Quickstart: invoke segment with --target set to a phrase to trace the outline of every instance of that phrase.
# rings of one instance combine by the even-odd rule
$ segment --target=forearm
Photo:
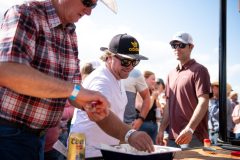
[[[115,138],[119,139],[120,141],[124,141],[125,136],[127,132],[127,131],[131,129],[130,126],[129,126],[121,121],[114,113],[110,111],[109,115],[107,117],[100,121],[96,122],[103,131]]]
[[[235,124],[236,124],[240,123],[240,116],[233,116],[232,119]]]
[[[206,114],[208,110],[208,98],[204,97],[206,98],[201,97],[203,98],[199,98],[198,100],[198,104],[194,111],[192,116],[187,126],[185,127],[188,127],[194,130],[195,130],[200,122]]]
[[[150,109],[150,98],[144,100],[141,108],[140,115],[144,117],[145,118],[146,118]]]
[[[73,89],[74,85],[74,84],[55,78],[52,77],[42,73],[31,67],[23,64],[13,63],[2,63],[4,62],[0,63],[0,86],[3,86],[12,90],[18,93],[26,95],[31,96],[42,98],[61,98],[68,97],[71,93]]]
[[[169,124],[169,109],[167,104],[163,111],[163,114],[161,123],[159,129],[159,131],[163,131],[162,132],[166,130],[166,129]]]

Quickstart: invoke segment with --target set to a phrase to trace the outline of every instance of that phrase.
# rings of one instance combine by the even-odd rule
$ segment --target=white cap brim
[[[117,14],[118,9],[117,4],[115,0],[101,0],[102,3],[106,6],[112,11],[116,14]]]

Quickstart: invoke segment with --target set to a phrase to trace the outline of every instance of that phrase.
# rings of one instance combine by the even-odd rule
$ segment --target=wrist
[[[187,130],[188,131],[192,133],[193,135],[194,131],[192,128],[188,127]]]
[[[143,121],[144,123],[145,119],[145,118],[139,114],[138,114],[136,119],[139,119]]]
[[[129,137],[135,132],[137,131],[135,129],[131,129],[126,133],[125,138],[125,142],[128,143],[129,143]]]
[[[75,83],[74,88],[70,96],[69,95],[69,99],[73,101],[77,99],[76,98],[81,88],[80,85],[76,85]]]

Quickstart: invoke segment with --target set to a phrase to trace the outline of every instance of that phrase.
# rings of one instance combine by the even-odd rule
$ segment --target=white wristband
[[[190,131],[193,135],[194,131],[193,129],[189,127],[188,130],[189,131]]]
[[[75,84],[74,87],[73,91],[72,92],[70,97],[69,98],[69,99],[74,101],[75,99],[76,101],[76,98],[81,88],[80,86]]]
[[[129,138],[132,134],[133,133],[137,130],[134,129],[131,129],[126,133],[125,138],[125,142],[128,143],[129,143],[128,140]]]

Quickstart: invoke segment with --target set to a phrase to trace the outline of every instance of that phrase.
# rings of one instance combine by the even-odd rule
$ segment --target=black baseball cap
[[[107,50],[114,54],[116,54],[126,58],[141,60],[148,60],[148,58],[139,54],[139,44],[137,40],[133,37],[125,33],[126,34],[119,34],[113,37],[109,45],[109,48],[105,47],[101,47],[100,49],[101,51],[105,51]]]

